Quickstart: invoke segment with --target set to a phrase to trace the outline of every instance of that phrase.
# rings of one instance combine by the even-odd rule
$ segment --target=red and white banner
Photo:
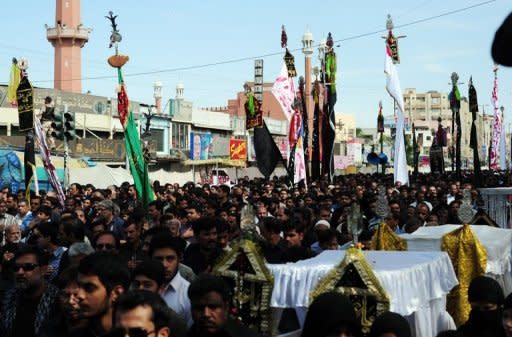
[[[52,162],[50,152],[48,148],[45,136],[40,122],[38,118],[34,118],[34,122],[36,134],[36,136],[40,151],[40,155],[43,162],[44,167],[48,177],[48,180],[56,193],[59,201],[62,207],[64,207],[65,195],[63,191],[62,187],[58,179],[55,167]]]
[[[295,98],[295,94],[296,94],[294,86],[293,78],[288,76],[288,71],[285,63],[284,62],[280,74],[276,79],[271,91],[276,98],[280,105],[288,121],[291,119],[294,112],[293,107],[292,108]]]
[[[495,72],[494,85],[491,99],[494,110],[494,120],[492,126],[492,135],[490,157],[490,168],[493,170],[498,170],[498,156],[501,137],[502,127],[502,118],[501,113],[499,109],[497,74]]]

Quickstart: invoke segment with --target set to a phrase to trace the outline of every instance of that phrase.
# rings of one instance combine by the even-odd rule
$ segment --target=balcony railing
[[[83,40],[87,41],[89,38],[89,34],[92,29],[84,27],[79,26],[75,28],[58,26],[56,27],[47,27],[47,40],[54,40],[64,38],[70,38],[78,40]]]

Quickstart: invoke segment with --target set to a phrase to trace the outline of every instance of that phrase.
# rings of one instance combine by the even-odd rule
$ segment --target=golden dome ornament
[[[129,56],[125,55],[117,54],[109,57],[108,60],[109,65],[115,68],[120,68],[125,65],[128,61],[129,60]]]

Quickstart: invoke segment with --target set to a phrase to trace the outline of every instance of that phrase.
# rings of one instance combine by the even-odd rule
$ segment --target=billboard
[[[190,160],[205,160],[210,159],[210,151],[213,138],[211,134],[190,132]]]
[[[231,139],[230,142],[230,159],[233,160],[247,160],[247,143],[245,140]]]

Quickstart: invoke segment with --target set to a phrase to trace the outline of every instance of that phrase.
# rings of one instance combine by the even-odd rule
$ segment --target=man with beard
[[[3,234],[4,229],[5,231],[6,226],[12,224],[16,224],[17,222],[14,216],[11,215],[7,213],[7,205],[5,200],[0,200],[0,229],[2,236]]]
[[[190,302],[186,294],[190,283],[182,277],[178,271],[182,253],[185,245],[183,240],[174,237],[169,233],[159,233],[153,236],[150,245],[149,253],[152,259],[160,261],[164,267],[165,271],[164,285],[161,290],[161,295],[169,307],[173,310],[190,326],[192,323],[190,307]]]
[[[39,336],[44,323],[48,321],[54,315],[56,308],[56,303],[58,296],[58,288],[49,283],[45,282],[45,273],[47,266],[47,257],[39,248],[31,246],[24,246],[18,250],[14,259],[14,263],[12,269],[15,276],[15,287],[7,291],[2,301],[0,312],[0,336],[7,337],[14,337],[21,336],[26,337]]]
[[[10,267],[14,261],[13,258],[19,248],[23,245],[20,241],[21,237],[21,232],[19,226],[16,224],[11,224],[6,227],[5,236],[6,242],[4,246],[0,248],[0,255],[2,259],[0,264],[2,273],[0,273],[0,294],[3,294],[3,292],[12,281],[8,272],[7,272]]]
[[[188,266],[192,268],[195,274],[199,274],[205,272],[210,272],[212,269],[214,264],[222,253],[222,251],[217,242],[217,219],[212,217],[203,217],[193,222],[192,227],[196,241],[196,243],[190,244],[185,251],[184,258],[184,263]]]
[[[7,197],[6,202],[7,209],[7,213],[15,217],[18,211],[17,209],[18,207],[18,203],[17,196],[13,194],[9,194]]]
[[[231,299],[229,287],[222,278],[213,275],[203,274],[198,277],[190,286],[188,290],[188,296],[192,304],[192,316],[194,322],[188,333],[188,337],[198,337],[219,336],[236,337],[240,336],[249,337],[255,337],[259,335],[233,319],[229,316]]]
[[[47,326],[43,330],[40,337],[66,337],[71,335],[79,329],[85,326],[88,322],[81,315],[77,296],[79,288],[78,287],[77,280],[78,272],[77,267],[74,266],[67,269],[60,274],[56,281],[56,285],[60,290],[58,299],[58,303],[60,308],[58,317],[54,317],[49,321]]]
[[[143,250],[143,243],[141,239],[142,225],[137,221],[133,218],[129,218],[124,225],[124,234],[126,239],[126,243],[122,245],[119,251],[120,256],[127,261],[129,269],[131,270],[135,269],[136,265],[146,259],[147,257]]]
[[[468,320],[456,330],[464,337],[500,337],[505,336],[504,330],[502,324],[502,316],[504,300],[503,290],[497,281],[488,277],[480,276],[471,281],[468,291],[468,300],[471,306],[471,311]]]
[[[127,290],[129,285],[129,270],[123,262],[121,258],[110,253],[94,253],[81,260],[78,269],[77,283],[79,288],[77,295],[81,314],[84,318],[89,320],[88,324],[72,335],[75,337],[101,336],[111,330],[113,318],[113,305],[117,298]]]
[[[47,277],[49,281],[53,281],[57,274],[58,274],[60,262],[64,252],[68,249],[67,248],[60,246],[58,242],[58,228],[52,223],[46,222],[38,225],[34,230],[34,237],[37,237],[37,245],[42,249],[46,251],[49,255],[48,267],[47,272]]]

